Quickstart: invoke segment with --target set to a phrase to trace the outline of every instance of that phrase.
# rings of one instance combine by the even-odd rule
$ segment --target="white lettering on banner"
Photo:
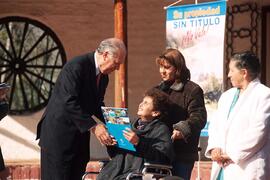
[[[190,22],[192,27],[204,26],[219,25],[220,21],[219,17],[214,17],[216,18],[209,18],[195,19],[191,19]]]
[[[219,25],[220,23],[220,18],[218,17],[211,17],[209,18],[199,18],[198,20],[198,18],[187,20],[174,21],[173,24],[173,28],[175,29],[182,28],[186,28],[188,26],[192,27],[190,28],[197,27],[203,27],[208,26]],[[190,23],[187,23],[188,22]]]
[[[206,9],[196,9],[189,11],[179,11],[177,10],[173,11],[173,19],[175,20],[184,18],[185,19],[192,18],[203,17],[211,15],[220,15],[221,10],[219,6],[215,8],[210,6]]]
[[[173,27],[174,29],[181,28],[186,28],[186,21],[184,20],[182,21],[177,21],[173,22]]]
[[[210,6],[206,9],[196,9],[189,11],[185,11],[184,14],[184,18],[200,17],[203,17],[211,15],[219,15],[221,11],[220,10],[220,6],[216,7],[218,8],[214,8]]]

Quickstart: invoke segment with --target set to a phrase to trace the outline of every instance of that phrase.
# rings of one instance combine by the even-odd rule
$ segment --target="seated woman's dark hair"
[[[153,110],[155,111],[159,111],[160,113],[159,117],[158,118],[162,120],[167,118],[169,113],[169,109],[171,105],[171,102],[168,95],[162,91],[156,88],[152,88],[148,90],[147,90],[144,95],[145,96],[151,97],[153,102]]]

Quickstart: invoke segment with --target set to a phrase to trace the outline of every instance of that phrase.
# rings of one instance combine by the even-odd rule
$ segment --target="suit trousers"
[[[45,150],[41,148],[41,179],[44,180],[81,180],[86,168],[86,166],[88,162],[82,154],[78,153],[74,154],[70,159],[70,157],[66,159],[62,160],[59,159]]]
[[[192,170],[194,166],[194,162],[174,162],[173,164],[173,168],[172,172],[174,176],[176,176],[180,177],[185,180],[190,180],[192,172]]]
[[[1,151],[1,147],[0,149],[0,171],[2,171],[6,168],[5,167],[3,156]]]

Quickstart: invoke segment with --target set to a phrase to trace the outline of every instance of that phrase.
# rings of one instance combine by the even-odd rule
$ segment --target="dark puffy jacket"
[[[157,88],[162,90],[168,94],[173,103],[170,109],[170,122],[169,126],[174,129],[181,131],[181,132],[185,139],[174,141],[174,146],[176,161],[187,162],[192,162],[198,160],[198,144],[201,130],[205,126],[207,119],[207,115],[204,100],[203,90],[195,83],[191,81],[187,81],[186,83],[179,83],[175,82],[172,84],[167,84],[163,81]]]

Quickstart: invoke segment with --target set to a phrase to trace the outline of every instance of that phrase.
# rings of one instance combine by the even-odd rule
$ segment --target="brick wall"
[[[0,3],[1,10],[0,17],[13,16],[21,16],[30,18],[38,21],[44,24],[54,31],[62,43],[66,52],[68,59],[78,55],[84,53],[94,50],[101,40],[108,37],[114,36],[114,13],[113,9],[114,1],[100,0],[55,0],[51,1],[45,0],[2,0]],[[148,0],[146,1],[135,0],[127,2],[128,17],[127,18],[128,24],[127,28],[128,34],[128,83],[129,109],[132,116],[136,115],[138,105],[145,90],[159,83],[160,77],[158,70],[155,64],[155,58],[165,49],[166,43],[166,12],[163,7],[169,5],[172,1],[164,0]],[[114,102],[114,89],[113,76],[112,74],[105,100],[107,105],[111,106]],[[191,0],[187,0],[180,4],[191,3],[195,2]],[[208,0],[200,0],[203,2]]]
[[[7,177],[7,179],[16,180],[39,180],[40,178],[40,168],[39,164],[28,164],[24,165],[12,164],[7,164],[7,167],[5,171],[0,173],[0,179],[4,177]],[[205,180],[209,180],[210,176],[211,162],[210,162],[202,161],[204,162],[200,162],[200,180]],[[99,162],[94,161],[87,164],[87,171],[96,172],[100,171],[99,170],[100,166]],[[197,163],[196,163],[192,173],[192,177],[191,180],[199,180],[198,178]],[[86,177],[87,180],[94,180],[96,176],[95,174],[91,174]]]
[[[7,177],[7,179],[16,180],[39,180],[40,178],[40,166],[35,164],[33,165],[30,164],[26,165],[7,165],[7,167],[4,172],[2,172],[0,177],[4,179],[3,177]]]

